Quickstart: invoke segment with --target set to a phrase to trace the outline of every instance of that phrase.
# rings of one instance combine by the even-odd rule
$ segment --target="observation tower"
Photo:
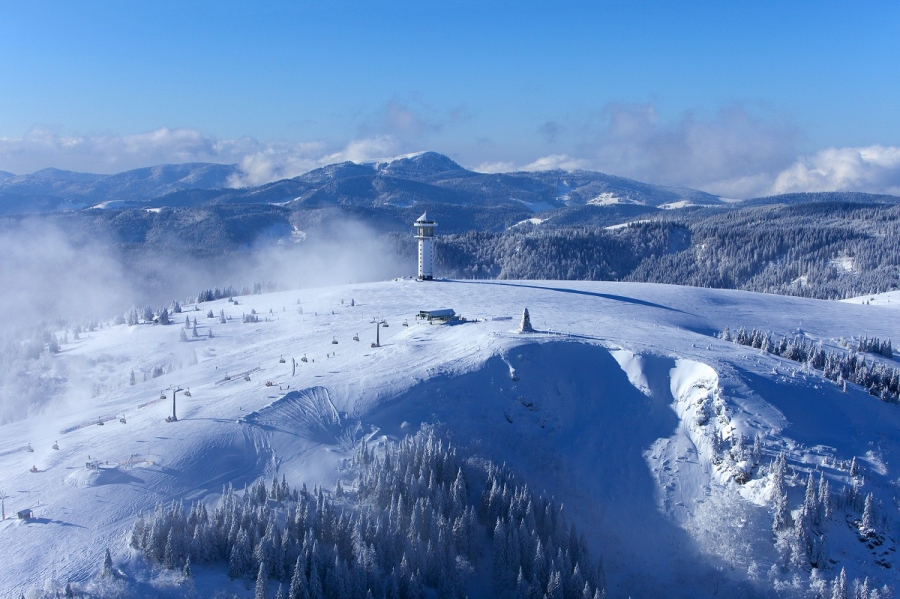
[[[434,260],[434,228],[438,225],[433,221],[428,219],[427,212],[421,215],[414,224],[416,231],[415,239],[418,239],[418,272],[417,279],[421,281],[433,280]]]

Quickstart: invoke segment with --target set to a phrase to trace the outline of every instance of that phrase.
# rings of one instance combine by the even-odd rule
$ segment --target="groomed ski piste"
[[[506,465],[528,488],[555,498],[604,564],[607,597],[814,596],[818,579],[830,598],[832,581],[844,568],[848,580],[869,578],[869,588],[897,587],[900,479],[900,409],[851,384],[845,389],[804,365],[717,337],[723,329],[753,328],[806,339],[843,354],[842,340],[858,336],[900,339],[900,302],[864,305],[722,290],[613,282],[404,280],[254,295],[184,306],[171,325],[106,326],[63,345],[54,359],[62,391],[43,412],[0,427],[0,491],[5,493],[6,519],[0,523],[0,588],[4,597],[52,595],[68,582],[89,591],[109,548],[116,570],[146,596],[176,597],[185,594],[176,574],[150,563],[128,541],[137,514],[151,514],[158,503],[202,501],[212,509],[224,489],[284,476],[293,487],[352,488],[351,462],[362,440],[376,448],[432,424],[463,453]],[[827,540],[827,564],[810,579],[811,568],[785,564],[774,538],[771,463],[783,452],[787,462],[786,486],[791,510],[799,514],[808,473],[824,474],[837,504],[820,529]],[[195,565],[191,592],[201,596],[253,597],[252,581],[228,579],[226,565]],[[858,498],[872,492],[877,508],[877,536],[860,533],[858,510],[837,500],[855,486]],[[415,319],[419,311],[450,307],[465,320],[434,325]],[[742,461],[728,457],[738,438],[750,446],[758,436],[758,457]],[[494,596],[481,575],[474,577],[469,597]],[[198,336],[180,340],[185,316],[196,319]],[[527,306],[535,333],[517,332]],[[898,367],[894,360],[866,354],[868,361]],[[177,421],[169,423],[175,388]],[[30,520],[16,518],[26,508],[34,511]],[[260,322],[242,321],[253,310]],[[738,483],[738,469],[750,473]]]

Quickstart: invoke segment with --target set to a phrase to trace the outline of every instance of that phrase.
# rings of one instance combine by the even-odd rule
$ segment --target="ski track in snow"
[[[260,477],[285,476],[292,485],[332,485],[341,478],[358,439],[399,438],[424,423],[439,423],[454,443],[510,467],[533,488],[557,496],[606,565],[610,595],[710,596],[741,581],[751,560],[765,571],[774,561],[765,480],[738,485],[727,470],[710,462],[709,439],[695,422],[700,403],[722,404],[721,434],[762,437],[766,462],[782,450],[803,477],[807,468],[825,471],[835,490],[850,479],[833,461],[857,457],[888,507],[898,475],[894,465],[900,444],[900,411],[852,387],[846,395],[816,372],[804,373],[800,365],[712,337],[726,326],[766,329],[778,335],[801,331],[835,350],[839,338],[864,334],[890,339],[900,328],[900,312],[856,304],[663,285],[589,282],[434,281],[426,284],[406,280],[240,297],[238,306],[223,300],[185,307],[188,316],[197,318],[199,338],[179,343],[180,322],[169,326],[121,325],[85,334],[54,358],[70,364],[69,387],[44,413],[0,427],[0,490],[6,493],[7,520],[0,522],[0,590],[12,596],[45,579],[83,581],[96,574],[107,546],[123,568],[135,559],[125,541],[135,514],[173,500],[214,502],[225,484],[240,488]],[[418,310],[451,307],[474,322],[431,326],[414,320]],[[864,564],[852,544],[834,551],[861,573],[880,574]],[[523,307],[529,307],[536,334],[515,333]],[[191,391],[177,396],[178,423],[166,423],[174,385]],[[375,319],[385,319],[380,348],[373,348]],[[35,520],[16,521],[15,510],[35,508]],[[205,317],[209,309],[232,317],[226,325]],[[252,309],[265,321],[243,324],[240,317]],[[85,381],[103,380],[102,391],[95,398]],[[155,365],[167,374],[142,380]],[[100,470],[87,470],[88,460],[98,460]],[[127,384],[130,371],[137,372],[137,385]]]

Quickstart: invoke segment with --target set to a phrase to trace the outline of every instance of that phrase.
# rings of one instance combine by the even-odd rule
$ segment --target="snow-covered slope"
[[[43,414],[0,427],[0,491],[5,492],[6,521],[0,522],[0,588],[5,596],[70,580],[84,584],[96,575],[107,547],[121,571],[150,585],[163,579],[127,547],[127,534],[137,513],[174,500],[214,502],[226,483],[239,489],[261,477],[284,476],[293,485],[353,486],[348,464],[362,435],[377,443],[413,432],[423,423],[436,423],[464,451],[507,465],[530,487],[556,496],[605,564],[608,596],[673,596],[682,597],[799,595],[810,586],[809,567],[783,566],[773,538],[768,464],[782,451],[788,459],[788,499],[796,513],[802,501],[807,472],[824,473],[835,499],[834,514],[822,526],[831,562],[812,579],[833,579],[843,567],[851,579],[869,576],[873,587],[895,582],[895,544],[900,447],[900,407],[881,402],[851,384],[846,391],[802,365],[715,337],[719,330],[741,326],[804,336],[838,352],[840,339],[862,334],[887,338],[900,329],[900,312],[842,303],[708,289],[626,283],[397,280],[389,282],[251,296],[190,306],[170,326],[120,325],[100,329],[62,346],[60,395]],[[878,545],[856,532],[859,514],[840,489],[854,486],[878,500]],[[222,568],[196,566],[197,590],[208,597],[219,587],[243,597],[252,595],[242,581],[229,581]],[[452,325],[428,325],[414,319],[419,310],[451,307],[468,320]],[[179,341],[185,315],[197,319],[198,336]],[[523,309],[528,306],[536,334],[515,332]],[[177,422],[164,422],[172,410],[172,388],[190,390],[177,393]],[[752,444],[758,435],[759,463],[736,440]],[[14,513],[29,507],[36,513],[31,521],[16,520]],[[853,478],[848,469],[854,456],[861,471]],[[374,321],[384,319],[376,349]],[[253,309],[261,321],[241,322]]]
[[[891,291],[872,295],[867,295],[841,300],[848,303],[881,306],[900,307],[900,291]]]

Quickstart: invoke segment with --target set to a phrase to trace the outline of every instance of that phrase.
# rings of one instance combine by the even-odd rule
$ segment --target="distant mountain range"
[[[722,204],[718,197],[698,190],[660,186],[590,171],[554,171],[487,174],[467,170],[446,156],[433,152],[426,152],[379,163],[360,164],[347,162],[326,166],[296,177],[255,187],[234,188],[230,185],[241,174],[237,166],[201,163],[154,166],[111,175],[78,173],[56,169],[45,169],[29,175],[0,174],[0,214],[19,214],[90,208],[116,209],[202,206],[226,204],[272,204],[311,207],[337,206],[406,208],[419,204],[444,204],[466,206],[495,206],[517,204],[535,212],[575,206],[629,204],[652,207]]]
[[[381,162],[365,163],[343,162],[322,167],[299,176],[254,187],[233,188],[242,173],[238,166],[204,163],[166,164],[107,175],[72,172],[49,168],[25,176],[0,171],[0,215],[31,214],[85,209],[178,208],[241,204],[275,205],[297,210],[334,207],[412,209],[418,206],[435,206],[479,208],[502,207],[515,212],[538,213],[557,212],[562,219],[577,222],[589,215],[634,216],[659,210],[733,205],[712,194],[692,189],[655,185],[597,172],[552,170],[535,172],[481,173],[469,170],[443,155],[430,151]],[[837,200],[858,203],[899,203],[900,197],[851,193],[787,194],[741,201],[738,206],[816,202]]]

